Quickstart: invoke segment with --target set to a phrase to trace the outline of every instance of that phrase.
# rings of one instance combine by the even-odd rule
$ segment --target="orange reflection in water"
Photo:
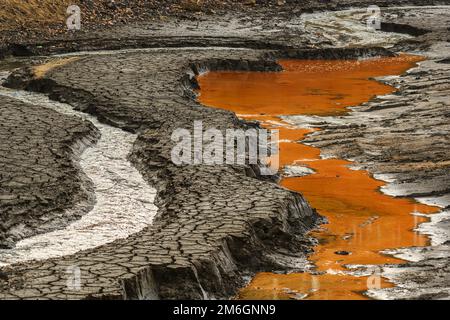
[[[319,299],[365,299],[361,292],[367,290],[367,277],[357,277],[345,273],[345,264],[372,264],[401,263],[399,259],[380,254],[381,250],[393,248],[428,245],[428,238],[411,231],[426,218],[411,215],[412,212],[430,213],[436,212],[437,208],[419,204],[410,199],[390,197],[379,192],[384,183],[374,179],[365,171],[348,169],[349,161],[336,159],[320,159],[320,149],[297,142],[315,129],[295,128],[282,121],[278,116],[285,115],[335,115],[345,113],[348,106],[358,105],[369,100],[374,96],[392,93],[395,89],[368,78],[372,77],[401,74],[421,60],[418,56],[402,55],[395,57],[360,60],[279,60],[285,71],[281,72],[211,72],[198,78],[201,89],[200,101],[203,105],[231,110],[246,119],[259,120],[265,128],[276,128],[280,130],[280,140],[291,140],[280,144],[280,166],[296,164],[314,169],[315,174],[303,177],[284,178],[281,182],[282,186],[302,193],[313,207],[329,221],[313,234],[320,240],[309,260],[316,265],[318,274],[304,273],[283,274],[259,273],[247,287],[241,290],[239,299],[279,299],[296,298]],[[387,287],[392,285],[381,279],[381,287]],[[337,253],[351,253],[344,256]]]

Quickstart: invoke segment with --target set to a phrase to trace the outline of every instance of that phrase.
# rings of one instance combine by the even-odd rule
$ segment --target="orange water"
[[[369,100],[374,96],[392,93],[394,88],[369,79],[371,77],[401,74],[421,60],[418,56],[402,55],[398,57],[380,58],[359,61],[353,60],[282,60],[278,62],[284,67],[284,72],[211,72],[198,78],[201,89],[200,101],[203,105],[231,110],[246,119],[258,120],[266,128],[280,129],[280,140],[291,140],[280,144],[280,166],[296,164],[314,169],[315,174],[303,177],[284,178],[281,182],[282,186],[302,193],[311,205],[322,215],[327,217],[328,222],[312,234],[320,240],[309,259],[317,267],[314,273],[297,273],[287,274],[259,273],[239,295],[240,299],[282,299],[303,297],[309,299],[366,299],[361,293],[367,289],[368,277],[358,277],[345,273],[347,264],[382,264],[403,262],[399,259],[378,253],[383,249],[428,245],[428,238],[413,231],[425,218],[411,215],[412,212],[430,213],[436,212],[437,208],[419,204],[410,199],[390,197],[379,192],[384,183],[373,178],[365,171],[348,169],[351,162],[338,159],[320,159],[320,149],[300,143],[305,135],[315,130],[293,127],[282,121],[279,115],[338,115],[347,112],[346,107],[360,104]],[[386,281],[381,279],[381,287],[392,286]],[[349,255],[335,254],[340,251],[347,251]]]

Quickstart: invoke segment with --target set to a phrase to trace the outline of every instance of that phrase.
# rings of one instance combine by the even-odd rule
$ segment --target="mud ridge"
[[[181,37],[176,36],[162,37],[155,36],[151,37],[118,39],[113,38],[107,39],[77,39],[76,41],[68,40],[54,40],[41,43],[10,44],[0,48],[0,59],[11,57],[24,57],[50,55],[87,51],[132,49],[167,48],[200,47],[218,47],[241,48],[272,50],[280,50],[292,48],[291,46],[280,43],[274,40],[270,41],[255,40],[246,38],[234,37],[219,37],[197,36]]]

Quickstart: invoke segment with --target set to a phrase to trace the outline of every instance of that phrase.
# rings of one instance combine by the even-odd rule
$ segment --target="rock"
[[[312,174],[314,174],[314,170],[311,169],[307,167],[294,165],[289,165],[291,166],[285,166],[283,170],[283,175],[286,177],[300,177]]]
[[[349,255],[352,253],[348,251],[335,251],[337,252],[333,252],[337,255]]]

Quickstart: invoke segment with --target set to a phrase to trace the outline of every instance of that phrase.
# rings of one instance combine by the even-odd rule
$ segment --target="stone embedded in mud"
[[[349,255],[352,253],[348,251],[335,251],[334,253],[337,255]]]
[[[295,165],[291,165],[293,166],[285,166],[283,170],[283,176],[288,177],[300,177],[305,176],[310,174],[314,174],[315,171],[307,167]]]

